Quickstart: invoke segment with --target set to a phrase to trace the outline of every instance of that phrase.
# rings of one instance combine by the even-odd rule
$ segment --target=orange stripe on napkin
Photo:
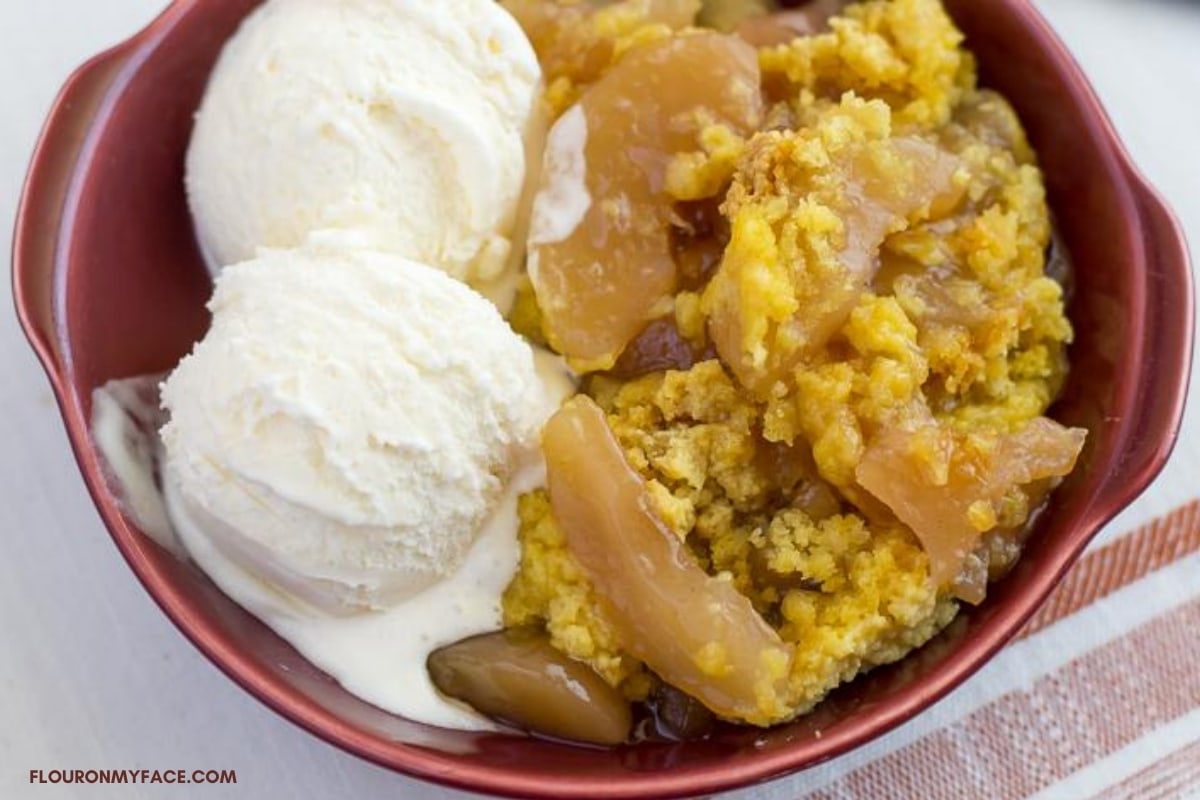
[[[1007,694],[956,722],[852,772],[828,788],[806,796],[811,800],[866,797],[919,797],[923,800],[958,800],[963,797],[1008,799],[1028,796],[1112,754],[1156,728],[1200,707],[1200,638],[1200,599],[1156,618],[1039,679],[1029,690]],[[1025,638],[1167,565],[1200,550],[1200,501],[1193,503],[1081,559],[1020,635]],[[1200,747],[1198,743],[1148,769],[1143,783],[1130,786],[1135,793],[1113,796],[1135,800],[1151,800],[1168,784],[1193,786],[1200,782]]]
[[[919,797],[923,800],[947,800],[1026,797],[1111,754],[1158,727],[1200,706],[1200,643],[1200,599],[1157,618],[1122,637],[1084,655],[1036,682],[1031,690],[1009,693],[957,722],[855,771],[829,788],[810,795],[811,800],[832,800],[839,797]]]
[[[1200,501],[1195,501],[1100,549],[1085,555],[1067,575],[1048,601],[1033,617],[1018,636],[1018,640],[1030,636],[1098,600],[1175,561],[1200,550]]]
[[[1200,783],[1200,740],[1169,755],[1120,783],[1109,788],[1096,795],[1092,800],[1154,800],[1161,798],[1182,796],[1189,789],[1195,789]]]

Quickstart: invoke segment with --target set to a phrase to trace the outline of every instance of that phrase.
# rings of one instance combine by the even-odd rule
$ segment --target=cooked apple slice
[[[954,179],[961,163],[955,156],[919,138],[869,139],[839,147],[827,157],[813,157],[823,147],[812,132],[770,132],[753,140],[747,170],[738,176],[731,194],[732,237],[721,265],[703,297],[711,337],[721,357],[744,386],[763,393],[807,355],[818,351],[842,326],[879,269],[879,249],[888,235],[907,226],[916,216],[942,213],[960,201],[964,188]],[[850,100],[841,117],[853,126],[864,108]]]
[[[789,649],[729,581],[707,575],[679,539],[656,517],[646,483],[627,463],[601,409],[589,397],[580,396],[568,402],[547,424],[543,436],[553,514],[565,533],[570,550],[592,582],[626,651],[646,664],[666,682],[691,695],[721,717],[767,726],[790,716],[785,694],[791,656]]]
[[[562,654],[551,645],[547,634],[535,628],[512,628],[504,631],[473,637],[437,650],[429,656],[427,666],[434,684],[445,694],[467,703],[483,714],[547,736],[592,744],[617,745],[625,741],[630,733],[632,716],[629,702],[589,667]]]
[[[551,344],[581,369],[607,369],[647,324],[667,311],[678,279],[670,235],[675,203],[663,187],[668,166],[676,155],[697,150],[700,134],[708,125],[719,124],[744,134],[758,126],[762,112],[756,51],[741,40],[714,32],[701,32],[658,41],[632,50],[556,122],[549,135],[540,187],[535,199],[529,246],[529,271],[544,317],[544,329]]]
[[[1010,490],[1067,475],[1073,470],[1087,435],[1083,429],[1069,429],[1045,417],[1035,419],[1016,433],[994,437],[971,437],[930,426],[915,432],[893,430],[878,434],[869,445],[856,471],[860,485],[890,508],[893,513],[916,534],[930,560],[932,578],[939,587],[954,583],[985,532],[995,527],[995,507]],[[975,595],[963,599],[982,599]]]

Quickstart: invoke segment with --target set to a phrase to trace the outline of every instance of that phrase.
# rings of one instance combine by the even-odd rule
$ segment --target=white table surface
[[[138,585],[107,536],[76,470],[46,381],[20,333],[7,298],[0,305],[0,611],[0,798],[181,798],[338,797],[447,798],[467,796],[406,779],[342,753],[279,718],[225,678],[182,638]],[[1039,4],[1089,71],[1136,160],[1174,205],[1195,243],[1200,237],[1200,3],[1179,0],[1040,0]],[[41,122],[62,80],[86,57],[134,32],[164,6],[163,0],[0,0],[0,227],[6,254],[21,181]],[[28,785],[30,769],[236,769],[237,787],[56,787]],[[1161,479],[1105,533],[1107,539],[1199,495],[1200,421],[1190,412],[1180,447]],[[742,796],[795,796],[806,784],[802,776]]]

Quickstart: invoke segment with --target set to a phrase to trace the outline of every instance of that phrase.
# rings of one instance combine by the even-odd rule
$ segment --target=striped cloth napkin
[[[885,798],[932,800],[1048,798],[1112,800],[1200,797],[1200,501],[1087,553],[1013,643],[954,694],[907,725],[867,747],[802,775],[736,796],[770,800],[875,800]]]

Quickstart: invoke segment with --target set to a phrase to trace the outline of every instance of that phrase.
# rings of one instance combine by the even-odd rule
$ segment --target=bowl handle
[[[15,225],[12,256],[12,289],[18,317],[25,333],[56,388],[62,377],[64,359],[55,337],[55,291],[60,278],[57,267],[63,219],[69,212],[80,155],[88,144],[88,135],[102,109],[110,88],[131,55],[131,43],[125,43],[91,59],[72,74],[54,102],[35,149],[23,189]]]
[[[1142,177],[1131,169],[1131,181],[1142,222],[1147,259],[1146,341],[1142,343],[1143,360],[1136,400],[1140,424],[1130,432],[1123,457],[1108,484],[1114,494],[1125,494],[1131,501],[1151,483],[1171,455],[1179,435],[1192,368],[1195,316],[1194,280],[1186,240],[1179,222],[1159,194]]]

